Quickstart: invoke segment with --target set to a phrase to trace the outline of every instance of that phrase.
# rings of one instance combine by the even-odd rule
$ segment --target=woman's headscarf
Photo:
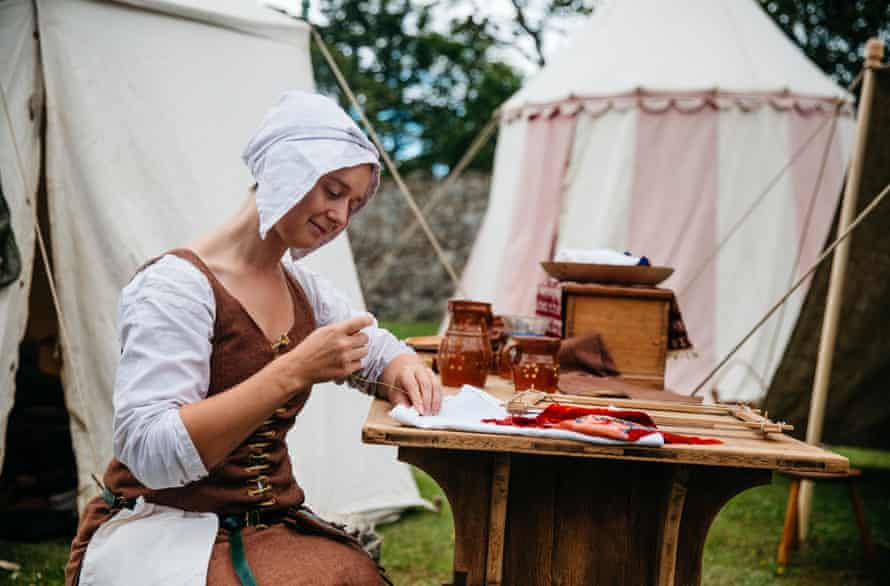
[[[372,165],[372,179],[362,201],[363,206],[376,191],[380,180],[380,168],[377,150],[355,123],[335,101],[318,94],[295,91],[284,94],[266,115],[258,131],[248,143],[241,156],[257,182],[256,203],[260,220],[259,233],[263,239],[274,224],[303,199],[323,175],[339,169],[365,164]],[[295,258],[307,255],[311,249],[291,250]]]

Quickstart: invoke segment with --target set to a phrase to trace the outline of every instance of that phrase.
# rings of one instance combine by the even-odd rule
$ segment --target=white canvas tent
[[[101,473],[111,456],[112,382],[118,348],[115,324],[118,292],[143,260],[192,239],[226,219],[243,203],[251,178],[238,155],[268,108],[284,90],[313,87],[306,25],[245,0],[124,0],[112,2],[81,0],[1,0],[0,5],[0,82],[6,97],[11,124],[0,118],[0,173],[24,267],[20,282],[0,291],[0,437],[5,438],[7,417],[13,403],[17,351],[28,319],[28,298],[35,255],[34,212],[41,169],[41,146],[45,147],[45,182],[53,263],[67,338],[62,340],[65,392],[78,471],[80,504],[95,491],[90,473]],[[290,437],[304,447],[294,453],[294,468],[312,506],[328,515],[373,514],[422,504],[408,467],[396,461],[394,449],[361,445],[360,430],[370,398],[339,386],[319,384]],[[307,264],[326,275],[359,306],[364,305],[348,241],[345,236],[307,259]],[[46,108],[45,130],[40,129],[42,103]],[[0,444],[0,463],[6,446]]]
[[[497,312],[508,313],[534,312],[536,288],[545,275],[537,265],[560,248],[611,248],[648,256],[654,264],[676,267],[674,275],[661,286],[676,290],[698,357],[669,362],[666,385],[689,393],[821,252],[835,209],[850,148],[853,125],[849,95],[818,70],[752,0],[606,0],[539,74],[503,105],[489,207],[461,281],[466,296],[492,301]],[[789,302],[782,316],[773,318],[718,375],[716,385],[722,398],[747,401],[763,397],[785,346],[806,291],[800,290]]]

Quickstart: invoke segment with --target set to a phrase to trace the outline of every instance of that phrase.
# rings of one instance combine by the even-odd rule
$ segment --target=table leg
[[[399,447],[399,459],[425,471],[439,484],[448,499],[453,513],[455,538],[454,543],[453,586],[479,586],[485,583],[491,503],[492,499],[493,453],[456,450],[430,450],[421,448]]]
[[[771,480],[771,471],[762,469],[744,469],[725,467],[697,466],[690,468],[690,475],[681,528],[675,577],[675,585],[680,586],[700,584],[703,550],[709,528],[717,514],[730,499],[749,488],[769,484]]]
[[[703,545],[714,517],[728,500],[745,489],[770,482],[771,473],[767,470],[706,466],[680,466],[662,463],[532,455],[400,447],[399,458],[428,472],[443,489],[453,509],[455,531],[454,586],[479,586],[487,584],[521,584],[525,586],[580,586],[590,584],[693,586],[700,583]]]
[[[504,544],[507,517],[508,495],[510,472],[510,453],[499,453],[493,455],[493,467],[491,491],[490,513],[487,560],[486,581],[487,586],[499,586],[502,581]]]

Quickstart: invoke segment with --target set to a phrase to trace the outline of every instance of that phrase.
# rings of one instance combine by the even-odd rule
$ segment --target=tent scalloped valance
[[[794,110],[804,115],[831,114],[838,105],[838,98],[801,96],[787,93],[759,94],[748,94],[717,92],[689,94],[664,94],[637,91],[629,94],[610,96],[571,96],[562,101],[540,104],[530,104],[504,111],[501,116],[502,122],[511,122],[520,118],[530,120],[560,117],[573,117],[582,111],[594,118],[612,110],[621,111],[638,108],[648,113],[658,114],[672,110],[686,114],[691,114],[707,109],[722,111],[736,108],[743,112],[754,112],[764,107],[771,107],[778,111]],[[841,107],[841,115],[853,116],[853,103],[844,100]]]

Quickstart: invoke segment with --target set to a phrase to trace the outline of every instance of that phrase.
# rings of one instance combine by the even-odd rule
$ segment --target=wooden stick
[[[497,586],[501,584],[503,571],[503,560],[510,474],[511,462],[509,453],[497,453],[493,455],[491,492],[488,535],[488,544],[486,566],[486,586]]]
[[[689,405],[652,401],[639,401],[631,399],[623,401],[623,407],[645,410],[652,418],[657,425],[707,428],[711,429],[728,428],[758,430],[764,433],[780,433],[795,429],[792,425],[782,422],[773,422],[747,407],[714,405]],[[587,407],[619,407],[615,400],[578,396],[527,392],[519,395],[512,401],[508,402],[508,412],[522,412],[541,403],[558,403],[564,405]],[[696,417],[683,417],[685,413]]]
[[[793,431],[793,426],[783,422],[772,422],[765,420],[759,423],[750,421],[742,421],[727,417],[724,421],[703,420],[699,418],[652,414],[650,411],[649,414],[657,425],[693,427],[709,428],[713,429],[720,428],[739,428],[762,431],[764,433],[781,433],[785,431]]]
[[[630,408],[702,414],[733,414],[735,410],[740,408],[736,405],[717,405],[685,404],[681,403],[631,399],[589,397],[578,395],[570,395],[557,393],[549,394],[539,392],[541,398],[535,398],[534,403],[542,402],[575,403],[579,405],[624,407]],[[529,393],[528,395],[519,394],[513,400],[522,401],[523,396],[537,397]]]
[[[764,415],[754,412],[746,406],[745,408],[741,408],[734,411],[733,415],[737,418],[743,421],[755,424],[759,426],[765,423],[780,426],[781,431],[793,431],[795,426],[785,423],[784,421],[774,422],[770,420]]]
[[[825,311],[820,339],[819,352],[808,418],[806,442],[817,445],[821,439],[824,416],[841,307],[843,302],[843,286],[849,255],[850,239],[845,239],[837,248],[832,266]],[[856,214],[857,202],[860,189],[867,139],[875,88],[873,67],[881,64],[884,52],[883,42],[873,37],[866,45],[863,83],[857,122],[856,140],[850,170],[847,176],[838,228],[838,235],[847,230]],[[801,486],[799,518],[799,534],[801,542],[806,539],[809,526],[813,487],[811,481],[804,481]]]

